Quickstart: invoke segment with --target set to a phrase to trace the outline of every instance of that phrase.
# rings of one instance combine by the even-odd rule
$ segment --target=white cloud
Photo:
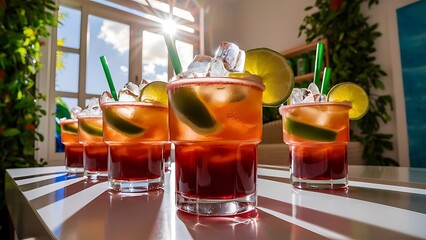
[[[167,72],[162,73],[164,74],[157,74],[155,79],[159,81],[163,81],[167,82],[168,80],[168,76]]]
[[[143,67],[143,72],[144,76],[145,74],[152,75],[150,74],[155,74],[155,68],[156,68],[155,64],[151,63],[147,63],[149,64],[145,64]]]
[[[120,70],[125,73],[129,72],[128,71],[128,67],[124,66],[120,66]]]
[[[122,54],[129,50],[129,27],[126,25],[119,23],[107,20],[104,20],[101,27],[100,32],[97,37],[100,39],[104,40],[107,44],[112,44],[113,48],[120,52]]]
[[[166,66],[168,61],[167,56],[167,51],[163,36],[158,34],[156,34],[146,31],[144,31],[143,61],[146,63]]]

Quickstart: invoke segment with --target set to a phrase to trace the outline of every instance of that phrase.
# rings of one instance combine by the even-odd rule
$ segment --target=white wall
[[[261,0],[216,0],[214,1],[209,1],[210,6],[209,15],[205,20],[210,24],[206,32],[209,36],[210,42],[206,43],[206,49],[215,49],[222,40],[230,41],[236,43],[243,49],[248,49],[260,47],[267,47],[279,51],[288,49],[299,46],[305,43],[305,39],[303,35],[298,39],[298,29],[305,15],[304,7],[314,4],[315,0]],[[210,23],[213,18],[213,24]]]
[[[226,0],[209,1],[209,14],[206,19],[209,25],[206,31],[208,40],[206,44],[206,53],[211,54],[219,43],[223,40],[235,42],[243,49],[249,49],[259,47],[267,47],[279,51],[285,50],[305,44],[305,36],[298,37],[299,29],[303,19],[308,13],[304,11],[305,6],[314,5],[314,0]],[[376,42],[376,54],[377,62],[388,75],[382,79],[385,85],[385,90],[375,92],[382,95],[389,94],[393,96],[395,110],[391,114],[392,120],[387,124],[381,126],[380,133],[393,133],[394,151],[388,151],[384,155],[399,161],[402,166],[409,166],[407,135],[405,112],[405,104],[403,95],[401,67],[400,63],[396,16],[395,12],[397,8],[416,1],[414,0],[382,0],[378,5],[374,5],[369,10],[366,3],[361,12],[370,17],[370,24],[378,23],[382,35]]]

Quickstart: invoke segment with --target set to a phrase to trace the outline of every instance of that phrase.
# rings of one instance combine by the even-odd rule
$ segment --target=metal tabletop
[[[259,165],[257,182],[258,204],[257,210],[249,214],[232,217],[199,217],[178,211],[175,206],[175,190],[173,169],[165,174],[165,186],[163,190],[134,194],[117,194],[107,190],[107,181],[89,182],[81,175],[66,174],[65,167],[53,167],[8,169],[6,176],[6,200],[13,224],[19,239],[27,238],[46,239],[165,239],[347,239],[426,239],[426,169],[395,167],[349,166],[349,189],[345,191],[312,191],[293,189],[289,183],[289,172],[287,168]]]

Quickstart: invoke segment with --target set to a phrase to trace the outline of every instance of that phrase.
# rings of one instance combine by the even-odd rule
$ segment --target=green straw
[[[117,95],[112,79],[111,75],[106,58],[105,56],[101,56],[100,59],[106,76],[111,93],[113,97],[116,101],[118,100]]]
[[[321,94],[325,94],[325,96],[328,92],[328,87],[330,79],[331,73],[331,68],[327,67],[325,67],[324,70],[322,83],[321,88]]]
[[[173,67],[176,75],[182,72],[182,68],[180,60],[174,42],[170,33],[163,33],[165,41]]]
[[[319,88],[320,84],[320,75],[324,53],[324,43],[320,42],[317,43],[316,52],[315,64],[314,73],[314,82]]]

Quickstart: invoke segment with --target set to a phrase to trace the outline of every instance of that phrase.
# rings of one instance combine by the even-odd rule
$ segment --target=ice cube
[[[236,44],[229,42],[223,41],[219,46],[217,50],[216,51],[215,56],[214,58],[222,60],[226,69],[231,72],[241,71],[241,63],[245,62],[245,54],[241,54],[240,52],[241,52],[239,48]]]
[[[311,103],[315,102],[315,100],[314,95],[310,94],[308,95],[303,99],[302,103]]]
[[[327,100],[326,95],[324,94],[320,94],[316,96],[315,99],[316,102],[326,102]]]
[[[245,63],[246,55],[245,51],[241,50],[240,50],[236,64],[233,70],[233,72],[238,72],[243,73],[245,70]]]
[[[298,88],[293,88],[293,89],[290,96],[290,104],[297,104],[302,103],[303,99],[303,97],[302,90]]]
[[[149,82],[147,80],[143,79],[142,80],[139,85],[138,87],[139,92],[140,94],[140,92]]]
[[[139,94],[134,94],[131,90],[127,88],[124,88],[120,90],[118,96],[118,101],[124,101],[133,102],[138,101]]]
[[[81,113],[77,115],[81,116],[85,115],[88,116],[97,116],[102,115],[102,111],[99,104],[99,99],[94,97],[89,100],[87,105],[86,106],[81,112]]]
[[[304,98],[311,94],[310,90],[306,88],[301,88],[302,97]]]
[[[210,78],[211,77],[228,76],[229,73],[224,66],[223,61],[218,59],[212,59],[211,65],[209,73]]]
[[[99,99],[100,104],[107,102],[111,102],[115,101],[111,93],[107,91],[104,91],[101,95]]]
[[[76,119],[81,112],[82,110],[82,108],[78,106],[75,107],[74,107],[70,110],[70,114],[72,119]]]
[[[145,85],[149,83],[146,79],[142,79],[139,85]]]
[[[212,57],[205,55],[196,55],[193,60],[189,65],[187,71],[191,72],[197,77],[206,77],[209,71],[211,65]]]
[[[185,71],[180,73],[176,76],[176,80],[174,77],[171,81],[174,81],[179,79],[188,78],[195,78],[197,77],[193,72],[189,71]]]
[[[311,94],[316,95],[320,94],[320,92],[317,85],[314,83],[310,83],[308,87],[308,91],[309,90]]]
[[[138,101],[140,91],[138,86],[135,84],[131,82],[127,82],[122,89],[120,89],[118,96],[118,101],[130,101],[135,102],[133,101]]]
[[[122,89],[129,89],[134,95],[139,96],[140,90],[139,91],[139,86],[131,82],[127,82],[129,83],[126,83]]]

